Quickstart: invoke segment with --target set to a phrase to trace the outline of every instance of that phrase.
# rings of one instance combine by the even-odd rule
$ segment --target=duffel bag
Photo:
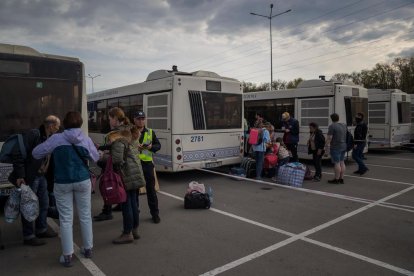
[[[304,165],[298,162],[292,162],[294,163],[289,163],[284,165],[279,168],[277,182],[280,184],[287,185],[295,187],[302,187],[303,182],[305,174],[306,168]]]
[[[184,208],[187,209],[209,209],[211,205],[210,196],[206,193],[202,193],[195,191],[193,191],[189,193],[186,193],[184,200]]]

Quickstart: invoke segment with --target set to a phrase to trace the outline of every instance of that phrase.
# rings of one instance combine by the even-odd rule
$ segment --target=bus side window
[[[345,107],[346,121],[347,126],[352,126],[353,120],[352,107],[351,102],[351,98],[349,97],[345,97],[344,100]]]

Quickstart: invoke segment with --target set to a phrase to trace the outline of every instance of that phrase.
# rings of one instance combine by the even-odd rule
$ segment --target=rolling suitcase
[[[241,167],[245,170],[246,174],[246,177],[251,178],[256,176],[256,162],[255,160],[251,158],[246,157],[242,159]]]

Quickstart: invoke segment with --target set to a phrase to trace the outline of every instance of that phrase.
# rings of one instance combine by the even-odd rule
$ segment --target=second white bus
[[[410,142],[411,116],[410,111],[411,107],[410,104],[411,100],[408,94],[397,89],[389,89],[385,90],[377,89],[368,89],[369,109],[369,149],[388,148],[393,148],[402,146]]]
[[[267,121],[271,122],[275,127],[275,131],[281,132],[282,123],[281,118],[283,112],[289,112],[291,116],[298,120],[300,128],[298,151],[299,158],[309,159],[307,144],[309,137],[309,123],[313,122],[317,123],[322,131],[326,135],[330,122],[330,114],[335,113],[339,114],[340,122],[346,124],[350,132],[353,133],[354,127],[353,119],[358,112],[362,112],[366,115],[368,111],[368,102],[367,89],[353,84],[334,81],[321,80],[310,80],[301,82],[296,89],[256,92],[244,94],[244,103],[245,117],[251,125],[254,121],[254,117],[257,112],[262,113]],[[284,135],[280,132],[280,136]]]
[[[179,72],[173,66],[173,70],[160,70],[150,73],[145,82],[130,85],[103,91],[88,95],[89,133],[92,139],[98,143],[103,143],[103,133],[109,132],[108,110],[113,107],[121,107],[133,123],[133,115],[136,111],[143,110],[147,116],[147,126],[154,130],[161,144],[161,150],[154,155],[155,170],[172,172],[204,168],[210,168],[239,163],[243,155],[243,139],[242,120],[243,112],[241,83],[234,79],[222,77],[213,72],[199,71],[191,73]]]

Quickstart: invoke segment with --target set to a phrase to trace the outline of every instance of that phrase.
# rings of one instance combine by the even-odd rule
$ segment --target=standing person
[[[254,128],[260,128],[260,125],[265,124],[263,123],[267,123],[266,122],[262,113],[260,112],[256,112],[255,119],[256,119],[254,123]]]
[[[291,117],[289,113],[285,111],[282,115],[282,125],[284,129],[283,141],[287,148],[291,153],[292,155],[291,162],[298,162],[297,148],[299,140],[299,124],[297,120]]]
[[[262,141],[259,141],[259,144],[253,145],[252,144],[253,151],[255,155],[256,165],[256,179],[260,180],[261,178],[263,167],[264,160],[264,156],[266,151],[266,146],[268,142],[269,144],[270,138],[269,133],[267,129],[266,128],[268,125],[268,123],[264,125],[263,123],[259,123],[258,127],[260,128],[259,133],[262,137]]]
[[[130,125],[130,120],[126,117],[124,111],[120,108],[114,107],[109,110],[108,114],[109,118],[109,124],[111,131],[105,136],[104,140],[104,144],[97,149],[101,152],[101,157],[97,165],[103,169],[105,168],[107,155],[111,147],[110,142],[108,138],[111,133],[120,130],[130,129],[129,123]],[[112,210],[112,206],[110,205],[104,204],[102,211],[99,215],[94,216],[94,221],[102,221],[109,220],[113,219]],[[120,211],[120,205],[118,205],[119,209]]]
[[[146,127],[146,114],[142,111],[137,111],[134,116],[134,122],[138,129],[141,134],[137,148],[139,152],[139,158],[141,162],[146,184],[146,192],[148,204],[152,218],[153,222],[157,224],[160,223],[159,211],[157,194],[155,188],[155,183],[154,168],[153,159],[152,155],[161,149],[161,145],[155,133],[152,129]]]
[[[313,178],[314,182],[319,182],[321,179],[322,175],[321,167],[322,169],[321,163],[322,157],[324,153],[325,142],[325,138],[322,132],[317,124],[313,122],[312,121],[309,125],[310,135],[308,142],[308,154],[312,154],[314,167],[315,167],[315,174]]]
[[[62,253],[59,262],[66,267],[72,266],[72,259],[74,251],[73,238],[73,200],[76,204],[81,228],[83,245],[81,252],[85,258],[91,258],[92,254],[93,240],[91,212],[91,183],[89,170],[87,164],[87,158],[96,161],[100,158],[98,152],[91,139],[84,134],[81,129],[83,122],[81,114],[76,111],[67,113],[63,121],[63,125],[65,129],[63,133],[55,134],[43,143],[34,148],[33,153],[34,158],[39,159],[53,153],[54,159],[54,193],[59,216],[61,237]]]
[[[346,125],[339,123],[339,114],[334,113],[330,115],[330,117],[333,123],[328,127],[327,139],[326,141],[325,150],[330,152],[332,162],[334,165],[334,170],[335,178],[331,180],[328,180],[328,183],[333,184],[344,184],[344,180],[343,178],[345,173],[346,167],[344,162],[346,150],[346,137],[347,129]]]
[[[130,147],[132,139],[131,131],[127,130],[123,130],[121,131],[113,132],[108,136],[111,141],[111,147],[110,154],[112,158],[114,170],[122,176],[123,183],[125,187],[127,198],[126,202],[120,204],[121,206],[123,218],[123,230],[121,235],[117,238],[113,240],[113,244],[121,244],[132,243],[135,239],[139,239],[140,237],[138,233],[139,219],[139,198],[137,195],[137,189],[145,185],[145,181],[140,161],[136,158],[137,150]]]
[[[364,114],[362,113],[357,113],[356,117],[355,118],[356,124],[357,122],[354,132],[354,145],[352,153],[352,157],[356,162],[358,165],[358,170],[353,173],[362,175],[366,173],[368,169],[364,163],[363,159],[364,161],[363,151],[366,145],[366,141],[367,131],[368,130],[367,125],[364,121]]]
[[[47,217],[49,206],[49,200],[47,186],[47,181],[45,175],[49,166],[50,156],[46,156],[40,160],[34,159],[31,153],[36,146],[47,140],[50,136],[58,131],[60,126],[60,121],[58,117],[49,114],[45,119],[42,125],[37,129],[33,129],[23,134],[23,138],[26,148],[27,156],[25,160],[18,149],[13,156],[13,170],[9,177],[9,181],[19,188],[23,184],[28,185],[38,197],[39,203],[39,215],[35,223],[27,221],[22,215],[22,222],[24,245],[39,246],[46,244],[46,242],[40,238],[49,238],[56,237],[57,233],[47,227]]]

